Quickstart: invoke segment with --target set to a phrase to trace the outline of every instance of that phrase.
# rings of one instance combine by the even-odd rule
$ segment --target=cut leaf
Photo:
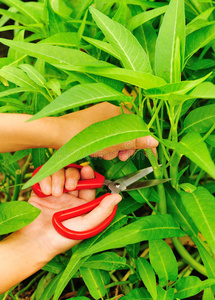
[[[149,59],[144,50],[137,40],[130,31],[120,24],[114,21],[94,8],[90,6],[90,11],[94,19],[99,27],[103,32],[109,42],[118,53],[125,68],[133,70],[144,71],[142,72],[150,73],[152,72],[150,64]]]
[[[58,150],[51,158],[41,169],[38,173],[25,184],[23,188],[26,188],[30,186],[60,169],[71,163],[81,159],[91,154],[108,147],[134,139],[143,136],[151,135],[146,125],[141,118],[136,115],[128,115],[124,114],[92,125],[87,128],[78,134],[67,143]]]
[[[215,225],[214,221],[215,209],[215,200],[214,196],[209,193],[204,187],[199,187],[194,191],[190,193],[182,192],[181,191],[182,201],[188,213],[192,218],[195,224],[207,241],[215,255]]]

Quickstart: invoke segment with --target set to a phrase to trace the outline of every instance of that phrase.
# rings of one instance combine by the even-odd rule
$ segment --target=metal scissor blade
[[[143,177],[153,172],[153,167],[148,167],[143,169],[127,175],[121,178],[116,180],[115,182],[120,184],[124,184],[122,185],[127,187],[126,188]]]
[[[171,178],[167,178],[169,179],[159,179],[147,180],[143,180],[136,182],[135,182],[132,184],[128,186],[127,186],[126,190],[123,191],[137,190],[136,189],[146,188],[160,184],[167,182],[171,180]]]

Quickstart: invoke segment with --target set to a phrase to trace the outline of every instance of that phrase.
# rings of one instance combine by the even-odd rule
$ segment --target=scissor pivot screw
[[[118,188],[120,187],[120,183],[115,183],[115,187]]]

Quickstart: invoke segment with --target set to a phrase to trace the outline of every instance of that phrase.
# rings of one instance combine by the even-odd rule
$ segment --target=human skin
[[[52,217],[55,212],[78,206],[95,199],[95,190],[82,190],[65,193],[60,197],[51,196],[44,198],[39,198],[33,192],[28,202],[41,210],[40,215],[30,224],[8,236],[0,242],[0,294],[4,293],[15,285],[33,274],[39,270],[53,258],[57,255],[68,250],[80,242],[80,240],[74,240],[63,237],[55,230],[52,224]],[[83,231],[91,229],[98,225],[110,215],[116,205],[121,200],[121,196],[117,194],[113,194],[104,198],[100,204],[88,214],[65,221],[64,225],[72,230]],[[74,169],[73,174],[77,178],[86,179],[90,179],[94,177],[94,172],[90,166],[84,166],[80,172]]]

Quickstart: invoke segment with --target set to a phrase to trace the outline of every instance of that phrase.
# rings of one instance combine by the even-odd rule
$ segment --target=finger
[[[51,176],[49,176],[45,178],[39,182],[40,188],[43,193],[43,194],[48,195],[50,195],[52,192],[52,183]]]
[[[104,198],[98,206],[89,213],[83,217],[82,222],[83,222],[82,225],[83,230],[88,230],[93,228],[103,222],[112,212],[114,208],[122,199],[122,197],[118,194],[114,194]]]
[[[125,161],[131,156],[135,153],[135,150],[123,150],[119,152],[118,156],[121,161]]]
[[[156,140],[151,136],[144,136],[146,137],[141,137],[130,141],[112,146],[97,152],[91,155],[92,156],[94,157],[103,156],[108,153],[115,152],[113,151],[132,150],[141,149],[152,148],[156,148],[158,145],[159,144],[157,140]]]
[[[111,160],[117,157],[119,152],[118,151],[114,151],[109,153],[108,153],[102,156],[103,159],[107,160]]]
[[[90,201],[91,201],[96,198],[95,197],[96,194],[95,189],[89,189],[85,190],[81,190],[79,193],[79,198],[86,200],[87,202]],[[81,179],[89,179],[89,180],[94,178],[94,172],[92,168],[88,165],[89,166],[84,166],[81,170]]]
[[[52,194],[54,197],[58,197],[62,196],[63,192],[65,177],[64,173],[64,169],[60,169],[62,170],[58,170],[56,173],[52,174]]]
[[[75,189],[80,178],[80,173],[78,169],[74,168],[69,168],[65,170],[65,188],[68,190],[73,190]]]

